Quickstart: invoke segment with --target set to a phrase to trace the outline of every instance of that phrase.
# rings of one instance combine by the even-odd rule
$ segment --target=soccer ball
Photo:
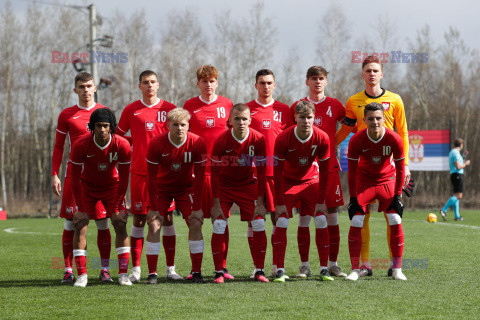
[[[427,222],[430,223],[435,223],[437,222],[437,218],[436,214],[432,213],[429,213],[427,217]]]

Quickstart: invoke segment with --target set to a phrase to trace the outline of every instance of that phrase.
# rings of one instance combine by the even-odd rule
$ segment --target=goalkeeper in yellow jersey
[[[385,120],[384,126],[397,132],[400,136],[403,144],[405,157],[405,172],[404,189],[409,197],[413,187],[413,180],[409,183],[411,176],[408,166],[409,145],[408,132],[403,101],[399,95],[384,89],[380,85],[380,81],[383,77],[383,66],[379,58],[375,56],[369,56],[362,62],[362,74],[365,84],[365,90],[354,95],[349,98],[346,105],[346,113],[341,128],[337,131],[334,144],[338,145],[345,139],[357,124],[359,131],[367,127],[363,120],[364,116],[364,109],[366,105],[372,102],[377,102],[381,104],[384,110]],[[370,232],[369,228],[370,206],[368,206],[362,231],[361,268],[360,276],[372,276],[369,252]],[[387,228],[387,241],[390,246],[390,228]],[[391,277],[391,264],[387,274]],[[390,261],[392,256],[390,248]]]

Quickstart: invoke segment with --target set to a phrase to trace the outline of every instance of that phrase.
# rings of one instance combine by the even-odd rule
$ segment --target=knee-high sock
[[[338,258],[340,239],[340,232],[338,222],[338,212],[333,212],[335,213],[328,213],[327,215],[327,219],[329,239],[329,261],[332,262],[336,262]]]
[[[189,243],[190,254],[192,265],[192,272],[201,272],[202,261],[203,259],[204,245],[204,241],[202,240],[196,240],[194,241],[190,240]]]
[[[392,255],[391,238],[391,228],[389,224],[389,219],[388,221],[387,215],[388,214],[384,213],[384,216],[387,222],[387,245],[388,243],[389,253],[390,261],[392,261]]]
[[[86,274],[86,250],[77,249],[73,249],[73,254],[77,268],[78,274],[78,276],[85,274]]]
[[[352,270],[361,268],[360,267],[360,255],[362,247],[362,229],[361,227],[357,227],[351,226],[349,232],[348,238],[349,248],[350,257],[352,266]]]
[[[252,221],[251,222],[253,234],[253,253],[252,257],[256,269],[264,269],[264,265],[267,245],[267,239],[265,231],[265,220],[261,219],[257,219]]]
[[[455,202],[458,200],[456,196],[453,196],[449,198],[446,203],[442,210],[442,211],[447,212],[450,207],[453,206],[454,206]]]
[[[277,253],[275,249],[274,242],[275,244],[274,237],[276,227],[274,225],[272,228],[271,238],[272,256],[272,265],[275,266],[277,265]]]
[[[147,261],[149,272],[149,274],[156,274],[157,272],[158,257],[161,246],[161,242],[152,242],[146,241],[146,253]]]
[[[215,271],[222,271],[224,267],[224,263],[226,244],[225,234],[227,227],[227,221],[218,219],[213,222],[213,231],[211,241],[212,254],[215,268]]]
[[[100,254],[101,260],[101,265],[102,269],[104,269],[109,268],[109,264],[111,249],[111,236],[110,229],[107,229],[103,230],[98,230],[97,237],[97,243]]]
[[[254,254],[254,253],[253,230],[251,226],[248,226],[247,229],[247,238],[251,255],[253,258]]]
[[[460,200],[457,198],[453,205],[454,213],[455,218],[460,218],[459,205]]]
[[[225,231],[225,247],[223,260],[222,265],[223,263],[223,268],[226,268],[226,264],[228,252],[229,244],[229,233],[228,222],[227,220],[227,225]]]
[[[299,253],[301,261],[302,262],[308,262],[309,260],[310,238],[310,231],[309,227],[300,227],[300,225],[297,229],[297,240]]]
[[[284,268],[285,255],[287,244],[287,232],[288,224],[289,220],[284,217],[280,217],[277,221],[275,231],[274,238],[275,236],[274,250],[276,249],[277,268]]]
[[[138,227],[132,226],[131,233],[131,244],[132,266],[135,267],[140,267],[141,257],[142,252],[144,243],[144,227]]]
[[[62,248],[64,259],[65,269],[71,271],[72,271],[73,253],[73,243],[74,231],[73,222],[66,219],[65,224],[65,225],[62,236]]]
[[[401,268],[402,262],[403,251],[404,243],[404,236],[402,226],[402,224],[397,224],[399,225],[394,225],[390,226],[391,230],[390,247],[391,245],[392,253],[392,259],[393,265],[392,263],[392,268],[396,269],[397,268]]]
[[[369,265],[370,259],[369,253],[370,233],[369,225],[370,211],[370,205],[368,205],[367,208],[364,220],[363,228],[362,229],[362,233],[361,260],[362,264],[366,264]]]
[[[173,266],[175,265],[175,261],[176,239],[176,234],[174,225],[169,225],[171,226],[164,226],[162,229],[162,240],[165,253],[166,261],[166,266]]]
[[[316,244],[320,262],[320,266],[325,268],[328,266],[329,246],[329,238],[327,224],[327,219],[325,215],[319,215],[314,218],[314,220],[316,231]]]
[[[129,261],[130,253],[130,247],[118,247],[120,248],[116,248],[116,250],[118,261],[119,270],[118,274],[126,274],[128,270]]]

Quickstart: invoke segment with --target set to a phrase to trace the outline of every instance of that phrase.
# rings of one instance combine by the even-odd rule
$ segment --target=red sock
[[[267,245],[267,239],[266,234],[264,229],[263,231],[253,232],[252,243],[253,241],[253,255],[252,255],[256,270],[257,269],[264,269],[265,258]]]
[[[156,274],[157,272],[158,255],[148,255],[147,253],[146,258],[147,256],[147,261],[149,272],[149,274]]]
[[[174,266],[175,257],[176,241],[176,235],[172,235],[174,236],[162,236],[164,251],[165,249],[166,265],[167,266]]]
[[[224,255],[222,265],[223,263],[223,268],[226,268],[226,262],[228,253],[229,243],[229,230],[228,223],[225,230],[224,239],[225,237],[225,244]]]
[[[329,246],[329,239],[328,228],[316,228],[316,244],[320,262],[320,266],[324,267],[328,266]]]
[[[403,229],[401,224],[397,224],[399,225],[391,225],[390,227],[391,231],[390,244],[392,252],[392,259],[393,263],[392,268],[396,269],[397,268],[401,268],[404,243],[404,238]]]
[[[253,231],[252,227],[248,227],[247,232],[247,238],[251,255],[253,258],[254,256],[254,248],[253,235]]]
[[[360,257],[362,242],[361,227],[356,227],[350,226],[350,229],[348,237],[349,246],[349,250],[352,267],[352,271],[354,269],[360,269]]]
[[[277,263],[277,268],[284,268],[285,255],[287,244],[287,233],[286,235],[287,228],[282,228],[277,226],[275,230],[275,244],[277,251],[276,261]]]
[[[65,230],[64,228],[62,238],[62,245],[64,260],[65,268],[72,268],[73,256],[73,244],[74,230]]]
[[[118,259],[119,270],[119,274],[127,273],[128,269],[130,254],[131,253],[128,252],[120,254],[117,255]]]
[[[275,244],[274,246],[275,241],[274,234],[276,229],[275,225],[273,228],[274,228],[272,233],[271,236],[272,255],[272,263],[273,265],[277,265],[277,249],[279,248],[275,249]]]
[[[309,227],[298,227],[297,232],[297,240],[299,253],[301,260],[301,262],[308,262],[309,260],[310,237],[310,231]]]
[[[109,266],[109,262],[111,250],[111,238],[110,229],[105,229],[107,230],[98,230],[97,237],[97,243],[100,254],[102,268],[108,267]]]
[[[339,226],[338,224],[334,226],[328,226],[329,242],[329,260],[333,262],[336,262],[338,258],[340,239],[340,233]]]
[[[140,238],[136,238],[132,236],[131,237],[131,244],[132,262],[132,266],[135,267],[139,267],[140,265],[141,257],[144,241],[144,237]]]
[[[190,255],[192,263],[192,272],[201,272],[201,269],[203,257],[203,252],[194,254],[190,252]]]
[[[75,257],[75,261],[77,268],[78,276],[85,274],[86,274],[86,256],[77,256]]]
[[[213,259],[216,272],[217,271],[222,270],[224,267],[223,263],[224,261],[225,253],[224,255],[225,249],[225,235],[223,234],[219,234],[213,233],[212,236],[211,240],[211,244]]]

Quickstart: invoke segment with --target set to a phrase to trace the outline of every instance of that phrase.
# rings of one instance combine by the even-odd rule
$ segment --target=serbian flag
[[[409,169],[412,171],[449,171],[450,134],[450,130],[409,130],[409,141],[410,145],[409,150]]]
[[[450,130],[409,130],[409,169],[412,171],[449,171],[450,134]],[[347,157],[349,140],[353,134],[350,134],[340,145],[337,151],[337,155],[341,166],[341,171],[348,171],[348,161]]]

